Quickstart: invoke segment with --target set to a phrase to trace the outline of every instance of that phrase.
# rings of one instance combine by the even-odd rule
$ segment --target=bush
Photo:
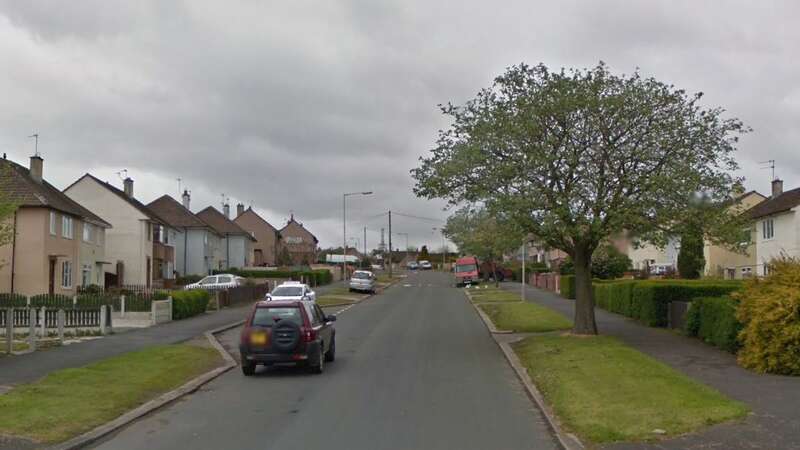
[[[40,307],[69,308],[73,307],[73,300],[71,296],[59,294],[41,294],[30,297],[30,307]]]
[[[677,266],[680,277],[686,279],[695,279],[699,278],[705,265],[704,254],[704,241],[702,231],[697,227],[691,227],[681,235],[681,247],[678,255]]]
[[[622,280],[624,281],[606,282],[596,281],[593,285],[595,301],[596,305],[601,308],[612,312],[630,317],[634,317],[634,310],[632,299],[633,288],[637,282],[630,280]]]
[[[561,294],[564,298],[571,299],[576,299],[575,276],[573,275],[562,275],[560,278],[560,288]]]
[[[206,276],[200,275],[185,275],[187,276],[177,277],[175,283],[180,286],[184,286],[190,284],[198,282]]]
[[[694,298],[701,297],[717,297],[727,295],[741,287],[741,283],[735,281],[717,282],[693,281],[684,280],[680,281],[637,281],[633,287],[631,302],[631,317],[636,318],[648,326],[661,327],[668,326],[668,313],[669,303],[673,301],[690,301]]]
[[[727,297],[706,297],[693,299],[689,310],[687,314],[686,331],[688,335],[698,337],[704,341],[734,354],[739,349],[738,336],[743,326],[736,318],[737,300]]]
[[[179,320],[205,313],[210,299],[210,293],[207,291],[196,289],[195,290],[179,291],[173,291],[171,294],[172,298],[173,320]]]
[[[18,308],[27,306],[27,297],[23,295],[17,294],[4,293],[0,295],[0,307],[5,308],[9,308],[14,307]]]
[[[631,267],[632,263],[629,257],[620,251],[613,245],[608,244],[599,247],[593,252],[591,270],[593,278],[604,279],[614,279],[622,277]],[[574,275],[574,263],[569,256],[566,261],[559,267],[559,272],[563,275]]]
[[[770,262],[771,274],[763,280],[753,279],[748,281],[742,291],[733,296],[741,301],[738,306],[736,316],[744,325],[739,337],[742,347],[738,354],[739,363],[745,367],[761,372],[800,376],[800,261],[786,258]]]

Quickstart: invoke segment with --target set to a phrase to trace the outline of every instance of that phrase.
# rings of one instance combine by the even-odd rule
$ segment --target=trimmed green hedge
[[[174,291],[171,294],[172,298],[173,320],[179,320],[202,314],[206,311],[210,298],[210,293],[204,290],[194,289],[196,290]]]
[[[329,270],[322,269],[318,270],[294,270],[290,271],[286,270],[244,270],[233,268],[223,270],[214,270],[214,274],[228,273],[246,278],[286,278],[298,281],[302,278],[307,279],[313,286],[318,286],[332,283],[333,275]]]
[[[663,327],[668,325],[669,303],[673,301],[691,301],[695,298],[702,297],[718,297],[727,295],[741,288],[742,283],[738,281],[666,280],[619,280],[614,282],[594,283],[593,286],[596,305],[601,308],[636,319],[649,326],[658,327]]]
[[[740,347],[738,336],[743,326],[736,318],[737,301],[729,297],[723,297],[705,297],[693,299],[689,310],[687,314],[686,331],[688,335],[697,337],[706,342],[735,354]]]
[[[562,275],[560,278],[560,290],[561,294],[564,298],[571,299],[576,299],[575,276],[573,275]]]

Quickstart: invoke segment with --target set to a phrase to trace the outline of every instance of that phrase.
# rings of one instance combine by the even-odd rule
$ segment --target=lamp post
[[[442,271],[445,271],[446,257],[445,238],[444,234],[444,230],[436,227],[431,228],[434,232],[438,230],[439,231],[441,232],[442,242],[442,254],[443,252],[442,259]]]
[[[347,258],[346,260],[347,252],[346,221],[346,201],[347,197],[351,196],[362,195],[370,195],[374,192],[370,191],[365,191],[363,192],[358,192],[344,193],[343,196],[343,250],[342,273],[342,278],[347,280]]]

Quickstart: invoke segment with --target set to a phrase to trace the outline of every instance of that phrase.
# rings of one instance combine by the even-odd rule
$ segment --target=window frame
[[[55,211],[50,211],[49,214],[49,230],[51,235],[53,236],[57,236],[57,224],[56,226],[57,219],[57,215]]]
[[[70,289],[73,287],[72,278],[72,262],[68,260],[62,261],[62,265],[61,287],[64,289]]]
[[[62,214],[62,237],[66,239],[74,239],[74,225],[73,218]]]
[[[774,230],[774,218],[769,218],[762,221],[762,238],[764,241],[774,239],[775,235]]]
[[[82,234],[83,242],[90,243],[92,243],[92,227],[91,223],[83,222]]]

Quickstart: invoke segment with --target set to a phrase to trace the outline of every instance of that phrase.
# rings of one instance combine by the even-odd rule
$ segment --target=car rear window
[[[303,288],[299,286],[279,286],[273,290],[272,295],[275,296],[302,296]]]
[[[277,321],[284,320],[289,320],[297,324],[302,326],[303,322],[300,310],[295,307],[260,307],[256,309],[251,325],[265,327],[272,327]]]
[[[359,279],[369,279],[371,275],[365,272],[354,272],[352,276],[352,278]]]

